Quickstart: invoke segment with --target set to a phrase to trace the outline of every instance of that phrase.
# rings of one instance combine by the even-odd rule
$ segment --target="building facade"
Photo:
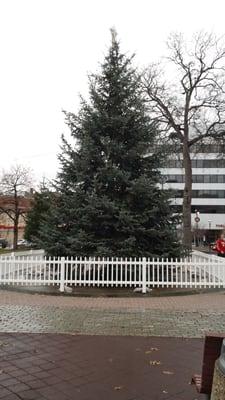
[[[221,153],[219,147],[215,145],[205,145],[201,150],[202,152],[191,153],[192,165],[192,219],[193,241],[198,237],[202,240],[213,241],[221,231],[225,230],[225,159],[221,157]],[[184,174],[182,154],[177,154],[169,157],[165,168],[161,170],[163,177],[163,184],[164,188],[174,189],[171,201],[173,207],[176,212],[182,212],[184,181]]]
[[[8,196],[0,195],[0,238],[7,241],[9,246],[12,246],[13,242],[14,230],[14,224],[13,219],[8,216],[11,214],[13,218],[15,215],[15,200],[13,196]],[[25,228],[26,222],[26,213],[30,210],[32,203],[32,195],[18,196],[18,206],[20,214],[19,218],[18,231],[18,240],[23,239],[24,235]]]
[[[6,214],[0,214],[0,237],[1,239],[5,239],[10,247],[12,246],[13,242],[14,229],[13,222]],[[23,216],[20,216],[19,220],[18,233],[18,240],[23,239],[24,235],[25,227],[25,220]]]

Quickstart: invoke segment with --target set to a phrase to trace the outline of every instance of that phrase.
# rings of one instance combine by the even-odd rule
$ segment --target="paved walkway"
[[[185,337],[202,338],[208,331],[225,332],[225,296],[223,292],[188,296],[132,298],[83,298],[27,294],[2,290],[0,294],[0,332],[61,333],[70,333],[90,335],[108,335]]]
[[[203,396],[196,393],[195,388],[190,383],[192,373],[200,371],[202,352],[202,340],[196,339],[189,340],[185,339],[163,338],[117,337],[27,334],[0,334],[0,399],[9,400],[101,400],[203,400]]]
[[[0,290],[0,399],[9,400],[130,400],[203,400],[203,396],[196,393],[195,388],[189,384],[193,373],[200,373],[201,367],[203,340],[201,339],[207,331],[225,332],[225,296],[224,292],[186,296],[161,297],[109,298],[95,298],[52,296],[23,293],[14,291]]]
[[[142,309],[161,310],[206,311],[225,312],[225,291],[221,291],[202,294],[197,294],[180,296],[171,296],[165,297],[161,296],[155,297],[142,297],[141,293],[139,297],[121,297],[117,298],[111,297],[79,297],[59,295],[51,295],[28,293],[24,293],[19,291],[9,290],[0,290],[0,305],[37,306],[54,306],[60,308],[96,309],[112,310],[137,310]]]

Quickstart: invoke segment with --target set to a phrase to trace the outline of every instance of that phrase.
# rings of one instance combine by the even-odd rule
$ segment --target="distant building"
[[[27,213],[31,207],[32,197],[30,194],[23,196],[19,196],[19,207],[23,214],[19,219],[18,240],[23,239],[24,233],[26,222],[26,218],[25,218]],[[4,212],[0,210],[0,238],[6,239],[10,246],[13,242],[13,231],[14,225],[12,219]],[[13,214],[14,204],[14,200],[13,196],[5,196],[1,195],[0,198],[0,207],[10,212],[10,208]]]
[[[201,152],[191,153],[192,165],[192,217],[192,223],[193,237],[200,236],[202,240],[213,241],[222,230],[225,230],[225,159],[221,158],[221,150],[219,146],[215,145],[206,145],[201,148]],[[184,174],[182,154],[171,154],[165,168],[162,169],[164,188],[169,188],[174,190],[174,194],[172,200],[172,206],[176,212],[182,212],[184,181]]]

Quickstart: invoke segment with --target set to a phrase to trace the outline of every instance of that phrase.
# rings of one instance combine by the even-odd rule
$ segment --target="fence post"
[[[61,267],[60,282],[60,292],[64,292],[64,288],[65,274],[65,257],[62,257],[61,260]]]
[[[143,257],[142,260],[142,293],[145,294],[146,292],[146,257]]]

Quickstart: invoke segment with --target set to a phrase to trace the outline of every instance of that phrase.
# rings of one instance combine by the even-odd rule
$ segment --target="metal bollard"
[[[221,349],[221,353],[220,357],[218,361],[218,366],[220,370],[224,375],[225,377],[225,340],[224,338]]]

